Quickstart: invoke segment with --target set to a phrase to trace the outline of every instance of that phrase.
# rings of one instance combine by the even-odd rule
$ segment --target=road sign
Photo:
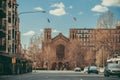
[[[16,63],[16,58],[14,57],[13,56],[12,61],[13,64]]]

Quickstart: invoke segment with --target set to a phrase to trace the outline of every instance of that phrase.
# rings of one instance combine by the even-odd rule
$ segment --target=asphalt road
[[[15,75],[8,75],[0,76],[0,80],[120,80],[120,78],[116,77],[117,76],[104,77],[103,74],[97,74],[99,75],[95,74],[85,74],[81,72],[67,71],[37,71],[39,72],[25,73],[27,74]]]

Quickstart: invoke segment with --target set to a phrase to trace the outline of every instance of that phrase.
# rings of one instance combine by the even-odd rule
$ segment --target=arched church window
[[[65,54],[65,47],[62,45],[58,45],[56,48],[56,54],[58,58],[64,58]]]

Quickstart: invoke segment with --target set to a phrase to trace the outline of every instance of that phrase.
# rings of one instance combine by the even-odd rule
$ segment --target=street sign
[[[12,61],[13,64],[16,63],[16,58],[14,57],[13,56]]]

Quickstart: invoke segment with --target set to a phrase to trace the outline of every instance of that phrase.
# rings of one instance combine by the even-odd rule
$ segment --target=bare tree
[[[80,43],[82,43],[78,40],[75,40],[71,42],[70,47],[70,52],[71,50],[70,55],[69,59],[70,57],[72,67],[78,67],[76,66],[83,67],[85,66],[85,61],[84,57],[85,59],[85,54],[87,50],[86,51],[87,48],[82,46]]]
[[[109,12],[106,12],[99,16],[97,24],[97,28],[101,28],[108,29],[115,28],[115,19],[113,13],[111,11],[107,11]]]
[[[101,15],[100,16],[98,20],[97,27],[97,29],[93,30],[91,33],[93,36],[94,45],[95,49],[97,52],[96,59],[97,59],[96,61],[97,65],[101,65],[101,63],[103,67],[106,63],[107,58],[111,56],[112,56],[113,53],[116,45],[117,45],[114,40],[114,39],[118,38],[114,36],[116,35],[115,33],[116,31],[115,26],[115,22],[114,17],[112,12],[108,11],[109,12],[104,13]]]
[[[43,41],[42,35],[37,35],[39,36],[33,35],[31,38],[29,47],[28,48],[28,52],[32,59],[32,60],[35,64],[34,63],[33,67],[43,67],[43,60],[42,47],[42,39]]]

